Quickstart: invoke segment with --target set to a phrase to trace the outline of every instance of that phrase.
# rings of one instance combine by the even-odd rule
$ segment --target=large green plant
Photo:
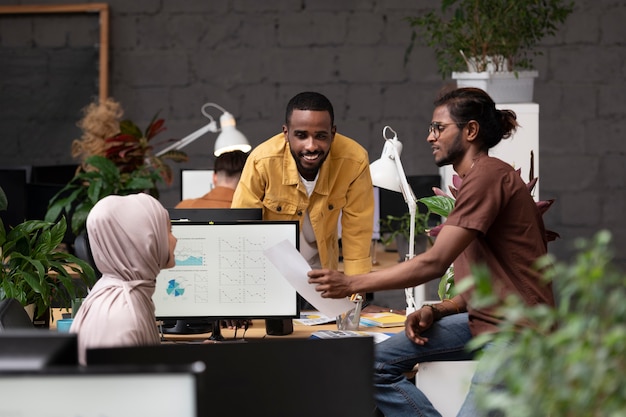
[[[558,28],[573,10],[573,1],[565,0],[442,0],[440,9],[431,11],[419,16],[408,17],[407,19],[413,29],[411,40],[405,56],[406,62],[415,43],[419,42],[434,48],[440,73],[445,77],[453,71],[466,71],[469,64],[478,72],[487,70],[487,64],[493,64],[497,71],[512,71],[518,69],[532,68],[533,63],[532,58],[541,53],[537,48],[542,39],[555,34]]]
[[[66,223],[63,217],[58,223],[35,220],[28,220],[7,231],[0,219],[0,256],[2,260],[0,271],[0,299],[15,298],[23,305],[35,304],[35,317],[41,316],[51,304],[54,299],[60,299],[68,308],[72,299],[82,295],[78,293],[80,286],[74,279],[73,274],[89,288],[96,282],[93,269],[86,263],[71,254],[57,250],[66,232]],[[8,203],[4,191],[0,187],[0,210],[6,210]]]
[[[70,219],[71,230],[76,235],[80,234],[85,228],[86,219],[90,211],[99,200],[109,195],[125,195],[143,192],[148,192],[154,196],[158,196],[156,185],[162,179],[158,172],[143,165],[130,172],[122,172],[119,166],[109,159],[98,155],[86,158],[85,165],[92,168],[78,172],[71,181],[52,198],[44,220],[51,222],[57,221],[63,215]]]
[[[576,241],[578,253],[572,264],[557,262],[548,256],[536,266],[545,270],[545,280],[553,283],[556,290],[557,307],[541,305],[528,306],[516,297],[510,297],[498,313],[503,317],[499,333],[474,340],[474,346],[479,346],[487,340],[507,344],[507,348],[482,358],[481,365],[496,372],[493,383],[500,386],[501,390],[481,393],[479,403],[486,408],[500,408],[507,417],[563,416],[572,417],[613,417],[626,415],[626,302],[626,274],[612,263],[611,233],[605,230],[598,233],[590,240],[580,239]],[[491,282],[484,270],[475,274],[476,302],[488,304],[492,299]],[[520,320],[525,322],[526,326],[519,326]]]

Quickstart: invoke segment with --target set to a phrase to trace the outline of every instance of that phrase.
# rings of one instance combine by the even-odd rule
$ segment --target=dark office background
[[[110,0],[110,95],[122,104],[126,116],[144,128],[157,111],[165,119],[168,130],[160,135],[162,139],[183,137],[207,123],[199,110],[205,102],[216,102],[235,115],[239,128],[254,146],[280,130],[287,100],[303,89],[324,92],[335,105],[338,130],[356,139],[369,150],[371,161],[379,158],[382,146],[381,128],[391,125],[404,143],[402,159],[408,175],[437,175],[425,138],[434,96],[445,82],[437,72],[433,51],[425,47],[416,47],[406,67],[402,62],[411,32],[405,18],[438,5],[431,0],[219,0]],[[576,8],[556,37],[544,40],[536,65],[539,72],[534,101],[540,104],[539,129],[540,135],[539,170],[542,199],[555,198],[556,204],[545,216],[548,227],[559,232],[563,238],[551,245],[551,251],[561,258],[570,257],[573,240],[604,228],[612,230],[619,259],[626,262],[626,167],[626,99],[626,4],[621,0],[575,0]],[[80,109],[96,97],[98,20],[96,15],[0,16],[0,167],[75,164],[70,155],[70,143],[81,134],[75,124],[81,117]],[[212,167],[214,134],[208,134],[185,149],[191,156],[189,163],[177,165],[173,169]],[[180,195],[178,177],[172,186],[161,188],[161,200],[165,206],[175,205]],[[56,4],[49,1],[0,1],[1,5]]]

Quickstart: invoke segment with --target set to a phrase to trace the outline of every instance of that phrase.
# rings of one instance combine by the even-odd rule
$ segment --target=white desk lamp
[[[417,201],[413,191],[408,183],[400,158],[400,154],[402,150],[402,143],[398,140],[396,132],[389,126],[385,126],[382,131],[385,144],[380,158],[370,164],[370,169],[373,185],[378,187],[387,189],[392,191],[401,192],[407,205],[410,216],[410,232],[408,253],[406,255],[406,260],[412,259],[415,255],[415,229],[417,205]],[[408,315],[417,309],[413,292],[414,288],[405,288],[405,294],[407,306],[406,313]],[[416,291],[420,291],[418,297],[422,303],[425,298],[423,286],[418,286]],[[393,134],[392,138],[387,138],[387,130]]]
[[[207,103],[203,105],[201,110],[204,116],[211,120],[208,124],[157,153],[156,156],[160,156],[172,150],[179,150],[191,143],[207,132],[211,132],[216,133],[221,131],[215,142],[214,155],[218,156],[225,152],[239,150],[246,152],[251,151],[251,146],[246,138],[241,132],[236,129],[236,123],[234,117],[222,107],[214,103]],[[205,110],[208,106],[216,108],[223,112],[220,118],[221,129],[218,129],[215,119],[209,114]]]

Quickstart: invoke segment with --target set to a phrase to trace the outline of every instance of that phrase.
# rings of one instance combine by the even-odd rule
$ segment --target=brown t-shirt
[[[552,287],[542,283],[539,274],[533,267],[535,261],[547,253],[547,243],[544,226],[541,214],[519,174],[508,164],[496,158],[484,156],[476,160],[464,178],[458,192],[454,209],[444,224],[457,226],[478,231],[477,237],[454,262],[455,278],[457,282],[470,274],[470,265],[481,264],[486,265],[490,271],[496,294],[501,302],[508,294],[515,293],[530,305],[541,303],[554,305]],[[477,309],[471,308],[471,291],[463,295],[468,305],[470,330],[474,335],[497,330],[498,317],[494,313],[495,307]]]

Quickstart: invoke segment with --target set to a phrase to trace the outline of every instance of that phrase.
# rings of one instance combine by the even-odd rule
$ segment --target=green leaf
[[[443,217],[448,217],[450,213],[454,208],[455,200],[451,197],[435,195],[418,199],[417,201],[425,205],[430,212],[434,213]]]
[[[133,122],[130,120],[122,120],[120,123],[120,132],[124,134],[128,134],[138,139],[142,137],[143,135],[140,128]]]
[[[1,186],[0,188],[0,211],[4,211],[7,209],[8,205],[8,201],[5,193]]]

